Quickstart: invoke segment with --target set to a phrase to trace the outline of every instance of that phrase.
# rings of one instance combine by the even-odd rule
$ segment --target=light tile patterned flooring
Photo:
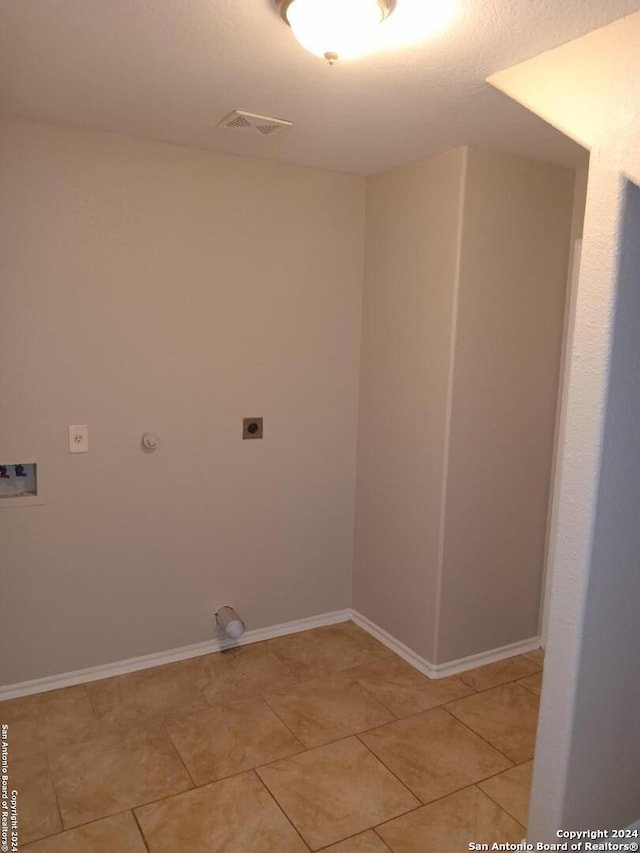
[[[29,853],[296,853],[323,850],[339,853],[450,853],[467,850],[469,842],[517,842],[524,838],[542,670],[542,652],[535,652],[439,681],[429,680],[349,621],[234,650],[61,690],[0,703],[0,721],[10,725],[10,787],[18,789],[22,850]]]

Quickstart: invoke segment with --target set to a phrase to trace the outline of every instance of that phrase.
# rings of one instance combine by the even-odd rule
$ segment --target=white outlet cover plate
[[[88,425],[84,424],[85,425],[69,425],[69,453],[84,453],[88,452]]]

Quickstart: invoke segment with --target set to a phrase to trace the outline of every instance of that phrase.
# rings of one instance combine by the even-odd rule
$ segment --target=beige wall
[[[453,388],[438,663],[537,636],[563,327],[573,199],[574,174],[570,171],[500,153],[470,149],[467,170]]]
[[[213,611],[232,602],[253,629],[351,605],[427,659],[441,662],[535,635],[554,396],[563,292],[557,273],[566,262],[573,176],[557,169],[497,154],[460,149],[370,179],[365,210],[364,182],[358,178],[104,134],[4,121],[0,136],[0,250],[3,256],[0,447],[8,459],[37,455],[48,481],[46,505],[0,510],[2,570],[0,684],[26,680],[208,640],[213,634]],[[90,453],[70,456],[66,447],[68,423],[89,423]],[[265,441],[241,442],[241,419],[248,414],[265,416]],[[144,430],[158,431],[161,447],[151,456],[139,448]],[[357,420],[363,253],[365,270],[358,430]],[[354,525],[356,437],[358,502]]]
[[[353,599],[355,608],[427,659],[432,659],[437,591],[441,504],[445,451],[447,402],[461,216],[465,149],[458,149],[435,158],[371,178],[367,196],[366,242],[358,452],[356,534]]]
[[[1,600],[0,683],[10,683],[208,640],[213,634],[213,611],[219,604],[234,603],[251,629],[346,607],[350,604],[362,257],[364,181],[355,177],[243,159],[123,137],[20,123],[3,123],[0,139],[1,381],[0,451],[12,458],[34,453],[46,461],[47,505],[0,510]],[[67,454],[67,424],[89,423],[90,453]],[[260,415],[265,417],[265,440],[241,442],[241,418]],[[143,430],[157,430],[161,447],[145,456],[139,445]]]
[[[356,609],[433,663],[444,663],[538,636],[538,627],[573,199],[574,173],[504,154],[460,148],[445,155],[373,178],[368,191],[357,482],[356,541],[353,602]]]

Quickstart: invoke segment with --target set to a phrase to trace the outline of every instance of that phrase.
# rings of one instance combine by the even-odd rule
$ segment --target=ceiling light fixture
[[[291,28],[296,38],[304,48],[313,54],[327,59],[332,66],[338,58],[354,58],[364,55],[375,45],[379,26],[392,10],[395,0],[276,0],[281,16]]]

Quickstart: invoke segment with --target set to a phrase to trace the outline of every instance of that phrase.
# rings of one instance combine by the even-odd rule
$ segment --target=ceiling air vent
[[[257,134],[264,136],[272,136],[284,129],[292,126],[292,122],[276,118],[254,114],[239,110],[235,110],[224,118],[218,126],[220,127],[242,132]]]

